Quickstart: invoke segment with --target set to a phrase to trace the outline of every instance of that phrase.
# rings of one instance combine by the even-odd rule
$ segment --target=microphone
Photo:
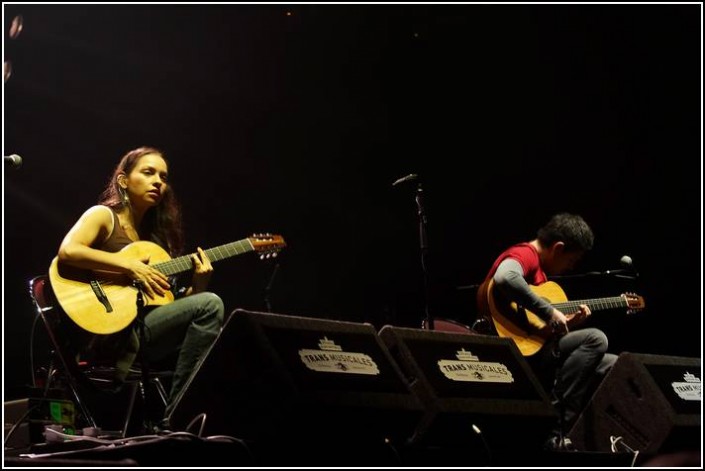
[[[17,169],[21,167],[23,161],[22,157],[16,154],[12,154],[8,156],[4,156],[4,163],[6,167]]]
[[[554,275],[547,277],[550,279],[577,278],[588,276],[614,276],[618,278],[629,279],[635,279],[639,277],[639,275],[634,268],[632,258],[627,255],[623,255],[620,259],[620,264],[623,268],[601,271],[593,271],[584,273],[563,275]]]
[[[620,259],[620,265],[624,268],[612,270],[608,270],[603,273],[606,275],[619,275],[624,273],[628,273],[632,274],[636,277],[638,277],[638,273],[636,271],[634,267],[632,258],[627,255],[623,255]]]
[[[639,274],[634,266],[633,261],[631,257],[627,255],[623,255],[620,260],[620,264],[629,272],[631,272],[634,276],[638,278]]]
[[[393,182],[392,186],[396,186],[407,181],[411,181],[417,179],[418,175],[416,174],[410,174],[408,175],[398,179],[394,182]]]

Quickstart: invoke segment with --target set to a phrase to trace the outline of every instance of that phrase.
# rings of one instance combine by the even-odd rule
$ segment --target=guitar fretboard
[[[249,238],[248,238],[204,250],[211,262],[216,262],[234,256],[246,253],[255,250],[255,249]],[[193,268],[192,254],[182,256],[163,262],[153,265],[153,267],[168,276],[174,275],[188,271]]]
[[[579,306],[583,304],[588,306],[592,311],[628,307],[628,301],[622,296],[616,296],[618,297],[613,297],[594,299],[578,300],[559,303],[551,303],[555,308],[565,313],[571,313],[579,311]]]

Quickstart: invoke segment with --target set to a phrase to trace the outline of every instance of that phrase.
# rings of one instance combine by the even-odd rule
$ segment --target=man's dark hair
[[[567,213],[560,213],[553,216],[548,223],[538,230],[537,237],[540,243],[544,246],[549,247],[555,243],[560,241],[564,243],[566,251],[587,251],[593,248],[594,236],[592,230],[581,216]]]

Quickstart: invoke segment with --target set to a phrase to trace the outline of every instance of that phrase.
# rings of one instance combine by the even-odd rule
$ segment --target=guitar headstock
[[[280,250],[287,246],[281,235],[264,233],[262,234],[253,234],[249,239],[253,246],[256,252],[260,253],[260,259],[271,258],[276,257]]]
[[[645,308],[645,302],[642,296],[639,296],[633,293],[625,293],[621,295],[627,303],[627,314],[632,314],[640,311]]]

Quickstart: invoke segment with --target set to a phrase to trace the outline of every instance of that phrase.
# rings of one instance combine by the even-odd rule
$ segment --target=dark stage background
[[[605,312],[591,319],[609,333],[612,350],[701,357],[702,301],[701,5],[687,5],[119,5],[5,5],[4,59],[12,62],[12,75],[4,86],[4,154],[20,154],[25,162],[19,170],[4,169],[4,398],[25,395],[22,386],[30,382],[30,340],[33,312],[27,293],[27,280],[46,271],[65,233],[84,210],[95,202],[119,157],[137,145],[161,147],[170,160],[171,179],[184,210],[188,251],[215,246],[262,232],[280,233],[288,242],[272,285],[270,300],[275,313],[417,327],[425,315],[414,182],[392,187],[391,182],[411,172],[420,175],[428,220],[431,313],[469,324],[475,317],[473,285],[480,282],[497,254],[509,244],[533,238],[538,227],[557,211],[580,212],[596,231],[596,246],[577,271],[586,272],[620,268],[620,256],[630,255],[640,276],[634,281],[604,275],[560,280],[570,299],[613,296],[628,290],[644,296],[648,308],[641,313]],[[211,286],[232,309],[265,310],[263,294],[275,265],[249,255],[217,263]],[[25,28],[17,39],[7,38],[9,20],[23,14]],[[43,359],[42,331],[37,329],[35,363]]]

